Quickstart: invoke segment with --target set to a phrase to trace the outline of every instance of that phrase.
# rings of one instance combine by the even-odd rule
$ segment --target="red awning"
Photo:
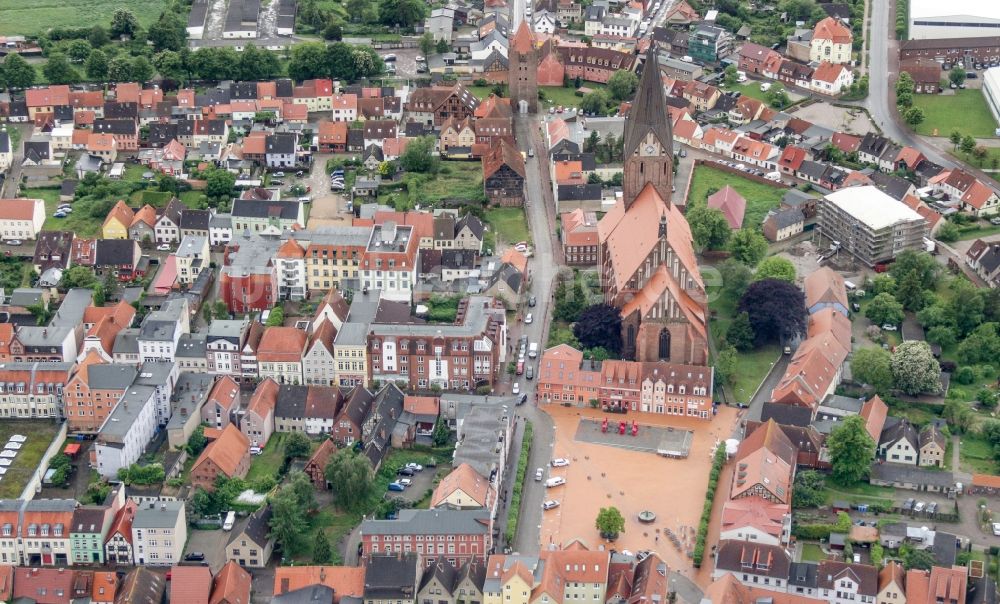
[[[80,452],[80,444],[76,443],[72,443],[65,446],[64,453],[71,456],[74,456]]]

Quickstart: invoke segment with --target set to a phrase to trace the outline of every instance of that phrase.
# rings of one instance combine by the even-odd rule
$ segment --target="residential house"
[[[790,574],[791,558],[784,548],[780,546],[744,541],[729,540],[721,542],[716,552],[715,569],[712,574],[713,581],[718,581],[725,573],[731,573],[737,580],[745,585],[752,585],[768,592],[785,592],[788,587],[788,581]]]
[[[500,144],[482,158],[484,185],[484,190],[488,201],[492,204],[506,206],[522,206],[524,202],[524,189],[525,173],[524,159],[516,149],[511,145],[501,140]]]
[[[413,603],[420,576],[420,566],[419,557],[413,553],[404,553],[395,555],[375,555],[369,558],[365,566],[365,574],[364,591],[362,599],[363,604],[382,604],[386,602],[408,602]]]
[[[981,239],[977,239],[966,253],[966,262],[973,271],[991,287],[1000,287],[1000,244],[987,242]]]
[[[281,384],[300,384],[302,380],[302,358],[306,348],[308,337],[304,330],[292,327],[266,327],[257,351],[258,371],[261,378],[270,378]]]
[[[274,429],[274,419],[276,399],[280,387],[273,379],[265,378],[257,386],[246,408],[246,412],[241,419],[240,428],[250,441],[252,447],[264,448]]]
[[[338,331],[330,320],[323,319],[318,328],[314,328],[302,359],[303,383],[307,385],[329,386],[336,384],[336,363],[334,353],[334,341]]]
[[[58,566],[63,567],[71,565],[71,528],[77,502],[71,499],[36,499],[25,502],[21,510],[17,535],[19,548],[21,552],[21,565],[34,567],[47,566]]]
[[[119,470],[137,462],[155,433],[157,427],[156,406],[154,402],[155,389],[149,386],[131,386],[114,407],[98,431],[95,446],[97,471],[103,476],[109,478],[117,478]]]
[[[919,461],[919,434],[914,426],[904,419],[887,428],[882,433],[878,445],[878,452],[879,456],[889,462],[917,466]]]
[[[134,551],[134,564],[142,566],[171,566],[181,561],[182,553],[187,540],[187,523],[185,502],[181,500],[161,500],[144,502],[137,508],[132,524],[132,540]]]
[[[782,241],[795,236],[803,232],[804,228],[805,218],[801,210],[794,208],[780,208],[771,211],[766,215],[762,225],[762,232],[769,241],[774,242]]]
[[[371,414],[374,402],[374,395],[363,386],[353,389],[347,397],[335,422],[331,437],[335,441],[345,446],[349,446],[362,439],[365,421]]]
[[[171,602],[183,602],[191,604],[208,604],[212,583],[212,574],[210,568],[200,565],[175,565],[170,569],[171,577],[169,592],[169,598]]]
[[[849,64],[853,61],[852,52],[853,37],[850,28],[841,21],[832,17],[827,17],[816,23],[810,43],[809,58],[810,62],[827,62],[837,64]]]
[[[46,217],[44,199],[0,199],[0,240],[7,242],[14,240],[34,240],[41,230]]]
[[[210,257],[208,240],[207,236],[188,235],[184,237],[174,255],[177,269],[177,281],[183,285],[192,285],[203,270],[209,270]]]
[[[139,505],[129,498],[116,513],[104,543],[105,553],[105,560],[111,565],[134,565],[134,555],[132,525]]]
[[[270,506],[266,505],[251,514],[245,524],[241,523],[241,528],[234,530],[226,546],[226,557],[230,562],[234,562],[245,568],[266,568],[270,560],[275,542],[270,535],[270,522],[272,514]]]
[[[944,467],[945,463],[945,455],[947,447],[947,440],[939,428],[933,424],[929,424],[919,431],[918,438],[918,465],[924,467],[929,466]]]
[[[496,504],[496,490],[486,477],[482,476],[469,463],[463,463],[456,467],[438,483],[431,498],[430,505],[431,509],[445,508],[450,509],[480,509],[493,510]]]
[[[213,579],[211,594],[209,600],[209,604],[244,604],[250,602],[252,583],[252,576],[235,561],[230,561],[223,566]]]
[[[409,509],[400,511],[396,520],[364,520],[360,527],[362,554],[367,562],[385,554],[415,553],[421,558],[421,565],[426,566],[435,557],[446,559],[453,565],[460,565],[473,560],[484,562],[492,544],[490,529],[490,512],[483,510],[452,510],[444,509],[422,510]]]
[[[98,506],[81,506],[74,509],[70,531],[70,564],[105,564],[105,541],[111,528],[115,515],[115,511],[112,507]]]
[[[878,569],[874,566],[828,560],[823,560],[818,563],[817,576],[817,596],[834,604],[852,604],[858,601],[874,602],[878,592]]]
[[[169,244],[177,243],[180,239],[181,235],[181,214],[186,209],[183,203],[177,198],[172,198],[157,219],[154,229],[156,242],[160,244],[166,243]]]
[[[190,476],[192,485],[209,491],[214,490],[216,479],[221,476],[231,479],[245,477],[250,465],[249,440],[234,424],[229,424],[219,432],[218,436],[212,439],[192,466]]]

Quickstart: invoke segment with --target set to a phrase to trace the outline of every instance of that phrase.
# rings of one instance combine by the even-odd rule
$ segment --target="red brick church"
[[[673,141],[665,95],[655,55],[652,49],[647,55],[634,103],[627,116],[623,135],[625,156],[622,200],[602,218],[598,225],[600,265],[605,301],[621,310],[623,357],[639,361],[661,361],[705,366],[708,361],[708,310],[705,289],[696,260],[690,228],[683,214],[671,201],[673,158]]]

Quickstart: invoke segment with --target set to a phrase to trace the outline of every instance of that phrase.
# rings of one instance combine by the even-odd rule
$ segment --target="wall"
[[[64,421],[55,436],[39,462],[38,469],[31,477],[26,484],[19,498],[22,500],[28,500],[33,499],[35,495],[41,491],[41,483],[50,461],[56,454],[60,452],[67,437],[68,424]]]

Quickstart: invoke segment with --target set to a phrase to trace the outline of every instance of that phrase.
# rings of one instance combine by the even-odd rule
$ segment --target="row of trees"
[[[915,127],[924,121],[925,115],[922,109],[912,106],[915,87],[915,83],[911,75],[907,72],[902,72],[899,77],[896,84],[896,98],[897,108],[906,123],[912,127]]]

